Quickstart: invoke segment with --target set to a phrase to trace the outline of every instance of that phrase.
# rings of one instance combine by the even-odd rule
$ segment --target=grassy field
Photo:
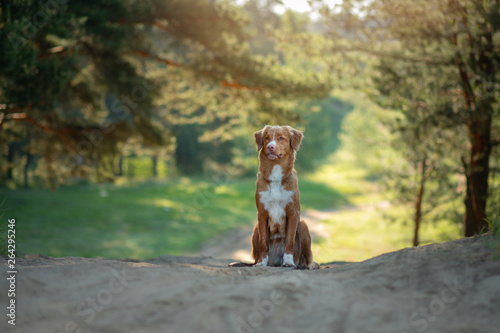
[[[54,192],[40,189],[16,190],[0,189],[0,202],[4,201],[1,219],[6,223],[7,219],[16,218],[16,237],[18,254],[38,254],[52,256],[72,256],[143,259],[166,255],[183,255],[197,253],[207,241],[225,231],[254,223],[257,214],[254,202],[255,179],[232,179],[216,178],[181,178],[170,180],[132,182],[124,180],[116,185],[83,185],[63,187]],[[312,244],[316,262],[345,261],[359,261],[387,252],[411,246],[413,227],[411,216],[413,208],[393,205],[383,196],[375,183],[366,181],[366,175],[363,170],[337,165],[324,165],[312,175],[300,177],[301,209],[333,210],[340,208],[322,222],[329,236],[317,240]],[[461,226],[444,220],[431,223],[424,221],[421,227],[420,237],[422,244],[452,240],[461,237]],[[389,211],[392,216],[398,216],[397,222],[387,217]]]
[[[365,170],[338,165],[325,165],[309,178],[313,181],[322,181],[329,184],[347,198],[351,205],[340,210],[322,222],[330,236],[316,241],[312,247],[316,262],[347,261],[361,261],[385,253],[412,246],[414,227],[412,220],[413,206],[393,205],[379,190],[376,183],[365,181]],[[421,226],[419,234],[421,245],[452,240],[460,238],[462,233],[460,224],[447,221],[424,221]]]
[[[0,190],[0,201],[5,199],[3,220],[15,218],[17,231],[16,237],[18,254],[38,254],[52,256],[73,256],[119,258],[151,258],[166,254],[177,255],[193,253],[201,248],[204,243],[220,233],[236,227],[253,223],[256,217],[256,210],[254,201],[255,179],[226,180],[181,178],[167,181],[146,181],[116,185],[93,185],[62,187],[54,192],[40,189]],[[303,209],[324,209],[348,204],[348,200],[333,188],[314,181],[302,180],[300,186]]]

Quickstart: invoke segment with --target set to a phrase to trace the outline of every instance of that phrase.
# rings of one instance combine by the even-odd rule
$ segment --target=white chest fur
[[[268,212],[270,217],[270,226],[277,223],[282,227],[284,226],[285,208],[288,204],[292,202],[292,196],[294,192],[285,190],[281,183],[283,175],[281,166],[275,165],[269,178],[270,182],[266,191],[259,192],[260,197],[260,201]],[[279,228],[283,230],[285,228]]]

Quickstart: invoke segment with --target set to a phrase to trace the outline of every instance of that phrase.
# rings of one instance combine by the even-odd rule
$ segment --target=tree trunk
[[[152,173],[154,178],[156,178],[158,175],[158,156],[157,154],[153,154],[151,157],[152,161]]]
[[[121,176],[119,177],[123,176],[123,159],[124,159],[122,155],[120,155],[118,162],[118,170],[115,174],[115,176]]]
[[[8,145],[8,152],[7,159],[8,163],[7,172],[7,180],[13,180],[13,171],[14,157],[15,157],[14,153],[14,149],[13,145]]]
[[[419,229],[421,220],[422,212],[422,201],[424,193],[426,178],[426,171],[427,159],[425,156],[420,165],[421,176],[418,194],[416,199],[415,208],[415,219],[414,217],[415,225],[413,242],[413,246],[419,246]]]
[[[26,162],[24,166],[24,188],[29,188],[29,168],[31,164],[32,160],[32,154],[28,153],[26,153]]]
[[[492,147],[491,134],[493,114],[493,104],[495,100],[494,92],[495,74],[496,70],[492,59],[494,52],[492,32],[487,30],[481,37],[486,43],[476,43],[469,37],[469,43],[472,51],[477,44],[481,46],[477,53],[481,55],[476,59],[474,51],[470,53],[469,62],[476,65],[482,80],[477,78],[478,72],[473,75],[467,72],[466,65],[463,60],[456,42],[456,35],[452,40],[453,45],[457,48],[455,58],[460,77],[466,108],[469,112],[469,118],[467,124],[469,135],[470,147],[469,164],[463,161],[467,180],[465,203],[466,212],[464,218],[465,236],[467,237],[487,231],[485,222],[488,193],[489,167],[489,161]],[[475,84],[470,83],[474,76]]]
[[[472,111],[468,125],[470,146],[469,166],[467,172],[467,192],[465,200],[466,211],[464,224],[466,237],[487,231],[485,220],[488,195],[488,184],[490,169],[489,163],[492,146],[491,134],[495,99],[495,93],[494,88],[496,70],[492,59],[494,52],[493,34],[488,30],[481,37],[485,42],[480,50],[480,55],[477,62],[478,69],[481,69],[482,79],[487,83],[482,83],[478,80],[475,85],[483,88],[479,96],[466,94],[464,95],[476,105],[475,109],[469,109]],[[471,60],[476,60],[472,55]]]
[[[491,151],[492,106],[488,103],[484,103],[478,111],[483,111],[471,121],[469,125],[469,136],[471,145],[469,165],[466,171],[467,181],[467,188],[465,202],[466,211],[464,224],[466,237],[472,236],[486,231],[486,223],[485,223],[488,192],[489,162]]]

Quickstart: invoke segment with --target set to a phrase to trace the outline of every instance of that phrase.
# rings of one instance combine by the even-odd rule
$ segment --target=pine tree
[[[351,0],[345,2],[339,14],[324,9],[330,25],[330,51],[351,57],[355,69],[361,71],[368,65],[373,64],[372,78],[376,101],[402,110],[407,121],[414,129],[413,133],[431,133],[438,136],[440,131],[455,131],[457,140],[464,138],[469,147],[457,144],[453,151],[454,155],[461,156],[463,173],[467,180],[465,199],[464,233],[467,237],[485,231],[490,175],[490,157],[493,149],[500,144],[498,128],[494,128],[494,119],[499,117],[497,102],[499,95],[500,37],[500,3],[496,1],[475,1],[471,0],[427,1],[383,0],[369,3]],[[437,137],[424,137],[423,143],[437,141]],[[413,135],[412,142],[419,141],[418,135]],[[465,137],[458,134],[466,131]]]
[[[145,146],[163,145],[171,141],[173,128],[183,121],[193,122],[193,113],[205,106],[204,123],[214,123],[213,119],[246,114],[255,115],[270,114],[279,117],[291,109],[283,102],[303,96],[320,96],[328,93],[328,84],[317,76],[292,73],[281,66],[275,57],[255,57],[249,50],[248,18],[241,9],[226,1],[194,0],[157,0],[53,1],[18,0],[0,4],[0,134],[2,145],[17,141],[19,137],[29,138],[22,150],[38,157],[45,166],[45,176],[53,186],[71,174],[87,178],[106,157],[118,154],[122,143],[137,135]],[[8,155],[7,146],[1,148]]]

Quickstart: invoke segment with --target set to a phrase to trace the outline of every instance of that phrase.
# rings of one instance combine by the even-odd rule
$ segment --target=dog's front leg
[[[283,258],[283,266],[290,267],[295,267],[294,259],[295,243],[296,234],[300,217],[300,212],[292,207],[286,212],[287,216],[286,231],[285,252]]]
[[[256,265],[261,266],[267,266],[269,258],[268,259],[269,243],[269,225],[268,221],[269,217],[265,210],[260,209],[258,213],[258,229],[259,233],[260,251],[260,258],[256,258],[257,260]]]

